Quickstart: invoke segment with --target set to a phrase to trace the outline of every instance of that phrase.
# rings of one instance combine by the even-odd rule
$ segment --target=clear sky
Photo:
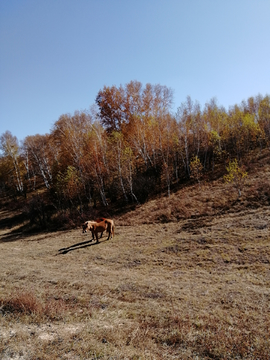
[[[0,135],[8,130],[20,140],[29,135],[50,133],[53,123],[63,114],[86,110],[95,102],[96,95],[103,86],[124,85],[132,80],[140,81],[143,85],[147,83],[166,85],[174,90],[174,110],[189,96],[203,105],[213,97],[217,98],[218,104],[227,108],[259,93],[264,96],[270,93],[270,0],[6,0],[0,0]]]

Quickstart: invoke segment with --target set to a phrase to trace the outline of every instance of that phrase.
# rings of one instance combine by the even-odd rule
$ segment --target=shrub
[[[242,166],[240,168],[236,159],[235,160],[229,163],[228,167],[226,167],[228,174],[223,177],[226,184],[227,183],[233,183],[233,185],[238,192],[238,196],[241,197],[241,192],[244,185],[245,179],[247,177],[247,173]]]
[[[17,293],[11,294],[9,298],[0,300],[1,308],[2,312],[5,313],[9,313],[18,314],[18,313],[30,315],[31,314],[40,314],[42,311],[42,305],[33,293],[27,292],[21,292]]]

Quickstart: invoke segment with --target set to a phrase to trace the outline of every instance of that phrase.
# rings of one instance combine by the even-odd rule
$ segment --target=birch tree
[[[36,175],[41,177],[46,188],[49,189],[51,188],[53,178],[52,173],[52,156],[49,145],[51,139],[50,135],[40,135],[30,136],[26,137],[23,144],[24,160],[25,166],[28,173],[32,172],[32,175],[28,175],[34,177],[34,185],[35,183]]]
[[[9,170],[10,179],[14,184],[18,193],[25,195],[24,182],[23,164],[22,159],[20,153],[20,149],[17,137],[12,135],[10,131],[6,131],[5,133],[1,135],[0,140],[0,148],[3,152],[3,154],[10,162],[11,166]]]

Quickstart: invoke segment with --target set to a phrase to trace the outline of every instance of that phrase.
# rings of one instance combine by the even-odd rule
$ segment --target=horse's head
[[[87,221],[83,224],[82,228],[83,232],[82,230],[83,233],[87,232],[88,225],[88,221]]]

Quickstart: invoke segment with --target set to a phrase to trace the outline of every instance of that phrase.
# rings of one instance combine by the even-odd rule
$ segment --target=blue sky
[[[219,104],[226,108],[250,97],[260,94],[265,95],[270,93],[270,0],[66,0],[0,0],[0,135],[8,130],[20,140],[29,135],[50,133],[53,123],[63,114],[86,110],[95,102],[96,95],[103,86],[124,85],[132,80],[137,80],[144,84],[148,83],[166,85],[174,90],[174,110],[189,96],[203,105],[215,96]]]

